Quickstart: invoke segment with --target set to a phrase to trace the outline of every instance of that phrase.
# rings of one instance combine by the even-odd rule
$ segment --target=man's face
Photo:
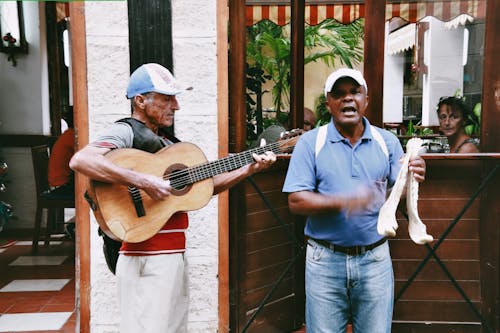
[[[306,131],[308,131],[314,128],[315,123],[315,119],[314,114],[310,111],[306,111],[305,109],[304,114],[303,129]]]
[[[466,124],[461,113],[459,110],[454,110],[447,105],[442,105],[438,112],[438,117],[440,126],[440,130],[445,136],[449,137],[454,135],[458,133],[462,128]]]
[[[172,96],[155,93],[148,93],[146,99],[145,114],[151,124],[152,124],[156,127],[168,127],[172,125],[174,121],[174,117],[175,111],[179,109],[179,105],[176,96]]]
[[[327,96],[326,104],[335,121],[336,124],[342,127],[351,127],[360,124],[365,113],[368,103],[368,97],[364,87],[360,86],[356,81],[348,77],[338,79],[331,91]]]

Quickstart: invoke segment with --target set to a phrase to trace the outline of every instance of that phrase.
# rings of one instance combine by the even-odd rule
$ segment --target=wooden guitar
[[[105,156],[119,166],[141,172],[159,176],[169,180],[172,188],[171,195],[164,200],[156,201],[150,198],[145,192],[134,187],[89,180],[86,197],[102,230],[110,237],[116,240],[134,243],[144,241],[155,235],[175,212],[200,209],[208,203],[213,194],[213,176],[233,170],[254,162],[252,153],[261,154],[267,151],[271,151],[277,154],[289,151],[294,147],[301,132],[291,133],[289,137],[274,143],[232,155],[212,162],[208,162],[203,152],[194,144],[182,142],[164,148],[154,154],[131,148],[118,149],[109,152]]]

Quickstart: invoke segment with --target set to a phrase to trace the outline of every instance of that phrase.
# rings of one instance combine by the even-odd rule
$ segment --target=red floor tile
[[[69,257],[60,265],[56,266],[10,266],[8,265],[20,256],[32,256],[31,250],[31,246],[22,246],[16,245],[7,247],[4,252],[0,253],[0,289],[13,280],[18,279],[50,279],[63,278],[70,279],[70,282],[59,291],[25,292],[16,292],[0,293],[0,314],[5,313],[59,312],[74,312],[75,306],[75,260],[74,243],[65,240],[62,245],[40,246],[39,248],[38,255],[43,255],[56,256],[65,255]],[[71,333],[75,332],[76,322],[76,316],[74,313],[60,331],[30,331],[30,333],[41,333],[45,332],[56,333]]]

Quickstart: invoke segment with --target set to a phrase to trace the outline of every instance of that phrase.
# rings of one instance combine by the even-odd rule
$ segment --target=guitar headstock
[[[279,140],[278,141],[279,146],[279,150],[284,153],[291,153],[299,138],[305,131],[302,129],[293,129],[293,130],[282,132]]]

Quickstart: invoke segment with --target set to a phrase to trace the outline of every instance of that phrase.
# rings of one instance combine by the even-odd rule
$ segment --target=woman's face
[[[442,105],[438,112],[438,117],[440,126],[440,130],[446,137],[452,136],[460,132],[465,124],[462,113],[458,110],[454,109],[447,105]]]

